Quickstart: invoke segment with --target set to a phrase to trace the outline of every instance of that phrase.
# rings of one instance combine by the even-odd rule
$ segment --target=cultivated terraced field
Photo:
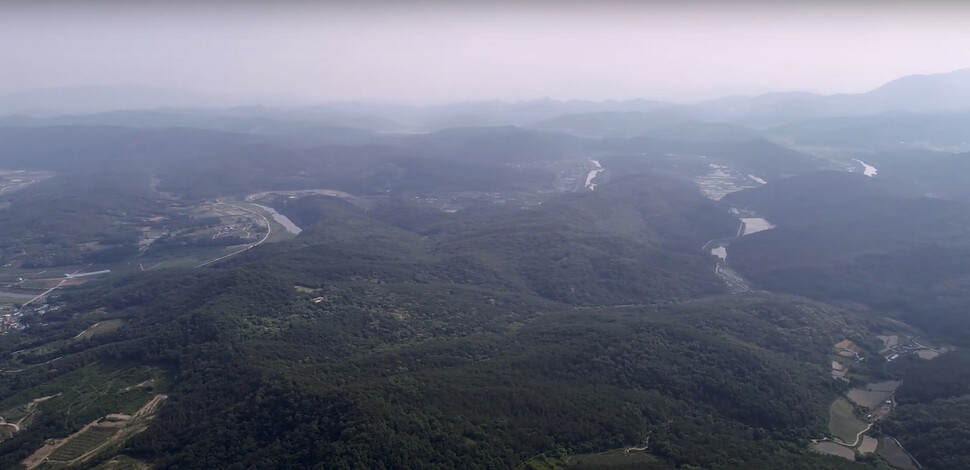
[[[117,429],[93,427],[77,435],[53,452],[48,458],[49,460],[65,462],[75,459],[94,449],[108,441],[117,431]]]

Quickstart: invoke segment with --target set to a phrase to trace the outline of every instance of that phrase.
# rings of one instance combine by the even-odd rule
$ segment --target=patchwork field
[[[118,428],[94,426],[73,436],[69,441],[57,449],[48,456],[48,459],[53,461],[66,462],[76,459],[96,449],[106,443],[110,438],[116,434]]]
[[[88,424],[73,434],[61,440],[50,440],[21,463],[27,470],[42,466],[46,468],[69,468],[87,461],[99,454],[113,448],[117,451],[117,446],[133,435],[145,430],[148,422],[153,418],[158,406],[168,397],[164,395],[155,395],[131,415],[111,413]],[[144,468],[121,459],[114,468]]]

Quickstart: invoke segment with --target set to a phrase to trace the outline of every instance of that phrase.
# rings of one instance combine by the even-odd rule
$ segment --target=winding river
[[[292,222],[289,218],[284,215],[279,213],[270,207],[258,204],[252,204],[271,214],[272,218],[286,229],[290,233],[296,235],[302,232],[302,229]]]
[[[604,171],[599,161],[591,159],[590,161],[596,168],[588,173],[585,183],[585,187],[591,190],[595,190],[597,184],[592,182],[600,172]]]

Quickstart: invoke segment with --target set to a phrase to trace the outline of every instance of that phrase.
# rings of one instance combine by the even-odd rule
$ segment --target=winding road
[[[851,444],[842,444],[850,447],[856,447],[860,442],[860,441],[865,433],[866,433],[873,427],[873,423],[869,423],[865,429],[861,431],[857,434],[855,442]]]

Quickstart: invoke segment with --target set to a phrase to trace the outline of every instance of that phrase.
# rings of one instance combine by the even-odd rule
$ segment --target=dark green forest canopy
[[[877,457],[856,463],[808,451],[809,440],[828,435],[828,406],[850,386],[830,376],[833,343],[849,338],[864,345],[889,328],[879,317],[886,313],[956,343],[965,342],[969,212],[960,203],[959,178],[948,178],[949,199],[924,195],[941,172],[924,170],[918,184],[900,185],[899,172],[920,166],[914,161],[884,155],[886,182],[845,173],[809,173],[826,165],[810,155],[761,139],[762,133],[712,123],[680,122],[603,140],[507,126],[397,135],[334,127],[324,132],[268,119],[272,132],[243,134],[253,122],[209,121],[207,131],[153,124],[141,129],[104,126],[0,128],[0,156],[7,165],[49,171],[55,176],[0,198],[2,249],[17,251],[25,240],[54,254],[37,261],[51,265],[98,262],[73,247],[92,238],[116,250],[100,253],[121,261],[136,247],[138,233],[117,222],[119,215],[147,217],[175,206],[275,189],[338,189],[359,197],[279,197],[270,204],[305,230],[296,238],[260,245],[207,268],[150,271],[58,293],[69,307],[34,318],[24,334],[0,336],[0,401],[39,397],[74,377],[153,371],[168,399],[147,431],[128,441],[119,452],[161,468],[537,468],[549,462],[582,468],[835,469],[881,468]],[[955,352],[925,367],[857,366],[876,380],[904,375],[899,414],[879,428],[898,437],[929,468],[966,468],[962,428],[967,391],[964,356]],[[62,437],[110,411],[113,402],[97,400],[83,411],[49,402],[35,424],[0,445],[0,468],[12,467],[49,438]],[[729,262],[758,287],[815,298],[764,292],[729,296],[703,246],[710,240],[730,238],[738,230],[728,206],[753,209],[779,227],[731,242]],[[691,178],[710,171],[712,162],[770,179],[770,185],[733,194],[720,203],[702,197]],[[550,192],[563,158],[584,174],[591,158],[601,159],[607,175],[594,191]],[[465,191],[531,194],[531,204],[478,200],[451,214],[425,200]],[[105,320],[124,320],[119,329],[79,342],[78,334]],[[608,460],[647,443],[634,462]],[[867,305],[870,312],[849,312],[823,302]],[[955,172],[965,163],[940,157]],[[205,223],[185,217],[174,224]]]
[[[723,237],[735,229],[724,210],[700,196],[686,183],[642,176],[618,182],[592,193],[568,195],[531,209],[509,208],[440,216],[399,201],[392,210],[363,211],[334,198],[311,198],[284,208],[310,226],[296,239],[263,246],[212,268],[147,272],[107,286],[65,293],[73,307],[56,315],[76,326],[49,331],[35,342],[71,337],[93,320],[84,313],[100,308],[127,323],[115,333],[59,351],[64,358],[3,382],[4,395],[19,393],[91,363],[152,365],[171,373],[170,398],[148,430],[130,441],[124,452],[162,468],[515,468],[535,456],[591,453],[637,445],[648,439],[656,461],[642,468],[674,468],[691,465],[709,468],[855,468],[859,465],[807,452],[806,439],[825,434],[827,405],[842,391],[828,376],[827,353],[832,344],[848,335],[868,335],[871,319],[800,299],[771,295],[730,296],[683,302],[687,298],[722,292],[700,247],[711,233]],[[39,428],[3,443],[5,463],[23,459],[23,446],[55,428]],[[63,416],[62,430],[82,424],[51,409],[49,417]]]
[[[500,303],[491,316],[481,300],[459,290],[452,295],[393,292],[396,305],[414,305],[409,322],[398,321],[380,305],[361,305],[359,300],[392,290],[381,285],[374,294],[336,300],[323,309],[264,276],[237,268],[183,285],[171,285],[161,297],[119,299],[131,324],[110,342],[77,354],[90,360],[121,358],[177,368],[172,404],[164,408],[151,429],[132,444],[131,452],[165,467],[231,466],[231,462],[264,462],[273,467],[336,467],[421,465],[428,468],[473,465],[481,468],[512,467],[532,455],[561,448],[580,453],[633,445],[650,436],[667,466],[682,463],[728,468],[751,468],[751,462],[801,462],[813,469],[825,461],[788,444],[824,432],[824,409],[838,392],[826,375],[824,351],[847,330],[863,331],[867,324],[824,306],[773,296],[726,298],[668,307],[600,310],[550,306],[533,317],[505,312]],[[455,330],[436,328],[434,316],[444,305],[479,306],[479,315],[459,311],[447,318]],[[168,319],[163,312],[172,308],[188,311]],[[133,284],[106,297],[138,289]],[[803,350],[820,351],[808,357],[799,357]],[[697,446],[712,438],[719,446]]]
[[[796,293],[829,301],[852,301],[866,305],[874,311],[897,315],[906,322],[960,344],[965,344],[970,333],[970,318],[965,314],[970,282],[970,247],[966,235],[970,229],[970,208],[958,201],[894,194],[879,180],[846,173],[819,173],[792,178],[783,182],[727,196],[730,203],[755,210],[777,225],[775,229],[742,238],[730,246],[731,262],[741,273],[766,289]]]
[[[970,464],[964,448],[970,431],[967,424],[970,420],[970,352],[962,350],[944,355],[927,364],[920,364],[908,374],[898,393],[899,406],[898,413],[882,428],[885,432],[897,435],[905,447],[927,468],[967,468]]]

